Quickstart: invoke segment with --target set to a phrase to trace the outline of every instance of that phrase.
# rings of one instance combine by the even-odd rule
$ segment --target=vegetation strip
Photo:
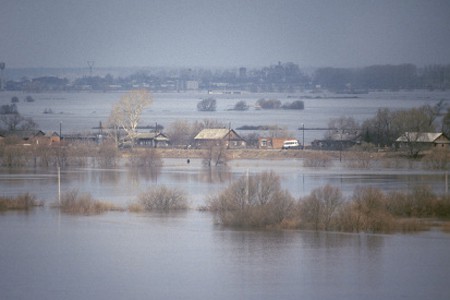
[[[229,227],[261,228],[268,229],[302,229],[322,231],[362,232],[375,233],[412,232],[428,229],[433,226],[440,226],[444,232],[450,232],[450,195],[437,195],[428,187],[419,186],[408,192],[384,192],[376,188],[368,187],[357,188],[349,198],[345,198],[339,188],[329,185],[313,190],[310,195],[297,199],[281,188],[280,177],[273,172],[265,172],[255,175],[245,175],[232,183],[220,193],[207,199],[207,205],[197,209],[212,212],[216,223]],[[54,205],[64,213],[80,215],[94,215],[112,211],[125,211],[136,212],[155,211],[164,212],[186,210],[190,208],[184,191],[163,186],[155,186],[140,194],[135,202],[131,203],[126,209],[107,202],[96,200],[89,193],[81,194],[75,189],[62,194],[60,205]],[[37,201],[35,197],[27,193],[14,198],[0,197],[0,210],[27,209],[44,204]]]

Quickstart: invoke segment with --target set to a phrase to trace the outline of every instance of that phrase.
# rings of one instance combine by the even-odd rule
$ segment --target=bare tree
[[[18,113],[14,113],[10,114],[5,114],[0,116],[0,124],[3,124],[5,128],[7,131],[26,130],[33,130],[37,128],[37,124],[30,118],[24,117]]]
[[[375,117],[372,118],[365,121],[362,126],[364,131],[363,135],[366,142],[372,143],[378,146],[384,147],[385,146],[392,146],[395,140],[399,136],[396,136],[397,133],[393,132],[392,123],[393,117],[393,113],[387,108],[379,108]]]
[[[215,143],[216,142],[212,142],[207,145],[206,149],[203,153],[202,158],[203,156],[203,162],[202,160],[203,165],[207,167],[211,167],[212,165],[217,166],[225,166],[229,158],[226,151],[227,146],[226,148],[225,142]]]
[[[117,130],[121,129],[125,131],[127,137],[131,142],[133,146],[137,135],[137,131],[136,130],[142,113],[144,109],[152,104],[153,100],[151,94],[146,90],[133,90],[128,93],[122,96],[118,103],[115,104],[112,110],[111,114],[109,118],[109,122],[110,126],[114,128],[115,135],[117,138]]]
[[[331,119],[328,124],[329,129],[331,130],[326,133],[327,137],[329,137],[333,136],[336,132],[340,135],[351,134],[355,134],[360,128],[360,127],[357,121],[352,117],[348,117],[342,116],[342,117]]]
[[[194,125],[190,123],[186,120],[176,120],[170,124],[167,130],[167,133],[170,138],[172,146],[182,146],[186,147],[192,144],[195,136],[198,132]]]

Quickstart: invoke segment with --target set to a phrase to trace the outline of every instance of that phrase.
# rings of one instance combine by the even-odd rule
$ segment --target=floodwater
[[[398,169],[374,170],[350,170],[337,165],[326,170],[302,168],[301,160],[263,161],[244,160],[232,161],[228,169],[220,171],[203,169],[200,160],[192,159],[189,165],[182,159],[166,159],[162,168],[154,173],[125,169],[63,169],[61,175],[61,192],[75,188],[83,192],[89,192],[96,198],[124,206],[136,200],[138,194],[153,186],[162,184],[180,189],[186,193],[193,209],[182,213],[146,213],[112,212],[97,216],[74,216],[62,214],[50,207],[56,198],[58,188],[56,170],[1,170],[0,187],[2,194],[14,195],[29,191],[45,202],[46,206],[26,212],[5,212],[0,214],[0,281],[1,299],[266,299],[448,299],[450,271],[448,252],[450,248],[450,235],[436,229],[425,233],[383,235],[334,233],[303,231],[266,231],[226,229],[215,224],[212,214],[194,209],[204,204],[208,196],[219,192],[231,182],[246,174],[272,170],[281,176],[283,187],[296,197],[308,194],[310,190],[328,183],[340,187],[348,197],[355,187],[371,185],[388,190],[405,190],[417,185],[429,183],[435,191],[444,190],[445,174],[437,172],[422,172]]]
[[[434,105],[441,100],[450,101],[450,91],[402,91],[400,92],[375,92],[355,96],[337,95],[328,93],[316,94],[303,93],[295,94],[264,94],[246,93],[235,95],[209,95],[205,92],[175,93],[157,93],[153,95],[153,104],[143,112],[140,125],[144,126],[148,125],[153,126],[157,123],[167,129],[174,120],[200,121],[207,119],[215,119],[235,129],[245,125],[257,126],[262,125],[277,125],[292,131],[293,136],[309,144],[315,139],[323,138],[325,131],[311,129],[328,127],[329,119],[350,116],[361,122],[374,116],[379,108],[386,107],[393,110],[416,107],[426,104]],[[106,122],[113,106],[123,94],[122,92],[94,93],[33,93],[1,92],[0,97],[0,105],[10,104],[12,96],[17,96],[20,101],[17,105],[19,112],[25,116],[33,118],[39,125],[41,130],[58,132],[61,123],[62,134],[91,131],[102,122]],[[259,98],[278,99],[284,104],[301,98],[304,102],[305,110],[255,110],[254,105]],[[217,99],[217,112],[198,112],[196,106],[199,101],[211,96]],[[248,111],[229,111],[237,102],[243,100],[252,108]],[[36,100],[30,103],[23,101],[28,94]],[[54,114],[44,114],[45,110],[51,110]],[[246,131],[237,131],[245,135]],[[308,130],[297,130],[304,127]],[[303,97],[318,97],[313,99]]]
[[[208,196],[220,192],[231,182],[246,174],[274,170],[281,178],[282,186],[297,198],[307,195],[315,188],[329,184],[339,187],[348,197],[357,186],[376,186],[386,191],[407,190],[420,184],[429,185],[436,194],[447,191],[446,173],[442,171],[429,171],[413,168],[393,168],[349,169],[337,160],[331,168],[319,169],[304,168],[302,159],[270,161],[242,160],[231,161],[227,169],[212,171],[202,168],[200,160],[164,159],[164,166],[158,170],[142,171],[121,167],[116,169],[70,168],[61,170],[61,192],[73,189],[91,193],[94,198],[125,206],[134,201],[140,193],[155,185],[165,185],[185,191],[193,209],[178,214],[112,212],[97,216],[73,216],[62,214],[49,206],[57,200],[58,183],[56,170],[35,168],[25,169],[0,169],[0,194],[10,196],[30,192],[45,202],[45,206],[26,212],[12,211],[0,213],[0,299],[342,299],[448,299],[450,271],[450,235],[435,229],[424,233],[383,235],[334,233],[301,231],[264,231],[228,229],[215,225],[211,214],[194,209],[205,204]],[[399,93],[370,93],[363,99],[305,99],[305,110],[293,112],[250,111],[246,113],[225,111],[236,102],[243,99],[250,104],[265,95],[222,96],[218,101],[218,112],[201,114],[195,111],[196,104],[205,94],[156,94],[154,105],[143,115],[145,124],[157,122],[166,126],[175,119],[201,120],[205,118],[216,118],[225,122],[232,122],[232,126],[278,124],[294,130],[302,123],[307,127],[326,127],[329,118],[351,115],[360,121],[372,116],[379,107],[407,108],[450,98],[447,92],[403,92]],[[36,102],[18,104],[19,112],[32,117],[45,130],[58,130],[62,120],[63,132],[89,130],[107,117],[112,105],[120,97],[120,93],[57,93],[53,94],[33,94]],[[9,103],[12,94],[0,92],[0,104]],[[324,133],[308,131],[305,141],[319,137]],[[56,114],[45,115],[40,112],[50,107]],[[284,101],[293,101],[286,95],[281,95]]]
[[[209,214],[196,211],[174,214],[144,214],[110,213],[94,217],[61,215],[51,208],[38,208],[28,213],[8,212],[0,215],[0,287],[1,299],[233,299],[448,299],[450,267],[448,252],[450,248],[450,235],[435,231],[404,235],[390,235],[351,234],[299,231],[250,231],[226,229],[214,225]]]

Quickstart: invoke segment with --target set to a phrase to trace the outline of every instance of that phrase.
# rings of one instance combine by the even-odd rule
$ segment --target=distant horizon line
[[[268,64],[258,66],[254,65],[245,66],[247,65],[231,66],[168,66],[159,65],[133,66],[97,66],[93,65],[92,69],[154,69],[237,69],[241,68],[254,69],[277,65],[279,63],[283,64],[290,63],[297,65],[300,69],[304,68],[307,69],[330,68],[355,69],[363,68],[373,66],[390,66],[409,65],[413,65],[419,68],[428,66],[439,65],[443,66],[450,65],[450,62],[446,63],[431,63],[427,64],[403,63],[384,63],[370,64],[358,66],[335,66],[331,65],[315,66],[314,65],[302,66],[297,63],[289,61],[284,62],[270,63]],[[89,69],[92,67],[87,64],[84,66],[35,66],[18,67],[16,66],[9,67],[5,63],[5,69],[13,70],[36,69]]]

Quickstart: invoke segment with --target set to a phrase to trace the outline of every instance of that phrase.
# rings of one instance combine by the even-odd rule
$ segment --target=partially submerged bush
[[[148,211],[157,210],[165,211],[176,210],[184,210],[188,209],[188,202],[183,192],[177,189],[170,189],[164,185],[154,187],[143,193],[138,196],[138,202],[142,205],[144,209]],[[136,211],[138,206],[132,206]]]
[[[351,199],[351,204],[348,211],[341,211],[341,217],[345,216],[346,213],[350,213],[352,223],[344,225],[352,225],[348,229],[344,226],[341,228],[345,231],[353,231],[360,232],[358,231],[371,232],[390,232],[394,230],[395,226],[393,216],[388,212],[386,204],[386,198],[383,192],[377,188],[369,187],[362,188],[358,188],[355,190]]]
[[[27,193],[13,197],[0,197],[0,211],[3,210],[27,210],[32,208],[33,207],[42,205],[42,202],[37,201],[35,196],[31,194]]]
[[[299,110],[303,110],[304,108],[304,102],[301,100],[297,100],[295,101],[286,103],[282,105],[283,110],[284,109]]]
[[[100,201],[96,200],[88,193],[80,194],[77,189],[73,189],[61,195],[61,199],[60,208],[63,213],[74,214],[89,215],[100,214],[108,211],[117,210],[121,209],[113,204]]]
[[[157,150],[153,148],[147,148],[139,151],[135,151],[131,154],[129,158],[129,162],[132,167],[136,167],[155,168],[160,167],[164,164],[163,163],[161,156]]]
[[[22,167],[26,166],[29,162],[30,158],[30,153],[29,148],[22,145],[0,145],[0,165],[7,167]]]
[[[234,110],[241,111],[245,111],[249,109],[249,107],[245,101],[243,100],[239,101],[235,104],[235,105],[233,109]]]
[[[388,208],[389,212],[398,217],[419,217],[417,218],[435,217],[438,212],[438,197],[432,191],[430,187],[424,186],[415,186],[412,191],[405,193],[392,192],[388,196],[390,200],[388,204]]]
[[[346,159],[345,163],[346,167],[350,168],[361,169],[369,169],[371,165],[372,161],[372,157],[371,153],[367,152],[360,151],[356,152],[356,151],[351,153],[353,154],[348,158]]]
[[[216,111],[216,105],[217,107],[216,101],[217,103],[216,99],[210,97],[202,100],[197,104],[197,110],[200,111]]]
[[[317,230],[328,230],[330,229],[337,210],[342,204],[344,199],[341,190],[338,188],[327,184],[325,187],[314,189],[311,194],[300,201],[299,208],[301,224],[303,227],[310,228]]]
[[[306,167],[311,167],[316,168],[323,167],[321,168],[327,167],[331,167],[332,165],[332,158],[328,155],[324,153],[320,152],[314,152],[304,158],[303,162],[303,166]]]
[[[114,167],[117,165],[118,155],[118,150],[115,144],[113,143],[102,143],[99,147],[98,154],[97,152],[96,160],[99,166],[100,167],[105,168],[109,168]]]
[[[257,100],[256,105],[257,105],[263,109],[279,109],[281,106],[281,101],[277,99],[266,99],[262,98]]]
[[[281,189],[280,179],[274,172],[266,172],[261,174],[249,176],[244,176],[234,182],[224,191],[217,196],[209,199],[209,209],[216,213],[219,223],[227,226],[248,227],[269,227],[278,226],[290,216],[294,203],[292,196],[286,191]]]
[[[424,156],[423,160],[424,166],[425,168],[432,169],[444,170],[448,169],[450,161],[450,153],[447,148],[438,148],[436,149],[432,149],[431,152]]]

